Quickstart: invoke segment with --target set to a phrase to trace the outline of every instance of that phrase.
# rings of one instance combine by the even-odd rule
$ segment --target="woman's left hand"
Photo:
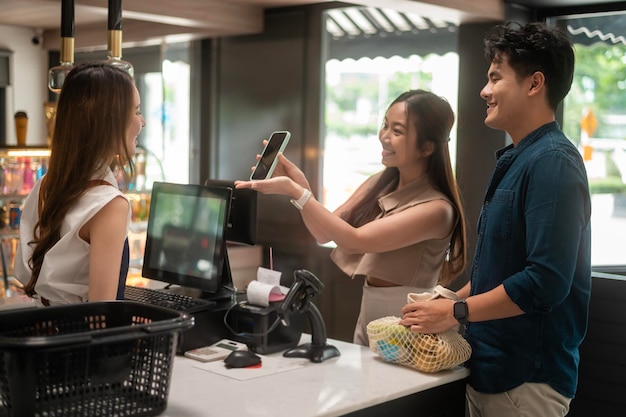
[[[288,177],[284,176],[271,177],[273,178],[263,180],[241,181],[239,180],[235,181],[235,188],[247,188],[255,190],[264,194],[280,194],[289,196],[293,198],[298,198],[302,193],[301,187]]]

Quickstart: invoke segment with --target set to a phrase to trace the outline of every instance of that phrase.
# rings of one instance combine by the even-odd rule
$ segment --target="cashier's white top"
[[[109,168],[102,179],[114,186],[100,185],[88,189],[81,197],[76,205],[70,209],[61,227],[61,238],[46,254],[35,289],[38,296],[46,298],[53,305],[86,302],[88,297],[90,245],[79,236],[80,228],[115,197],[121,196],[129,200],[118,188],[115,176]],[[38,181],[25,201],[20,222],[20,241],[16,255],[14,268],[16,278],[24,284],[29,282],[32,271],[28,264],[33,251],[27,243],[33,240],[33,229],[38,217],[38,200],[41,181]],[[130,223],[131,211],[129,202],[129,208],[127,226],[127,233]],[[38,297],[37,302],[41,303]]]

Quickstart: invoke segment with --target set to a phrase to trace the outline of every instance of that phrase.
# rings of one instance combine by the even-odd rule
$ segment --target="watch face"
[[[458,301],[454,304],[454,308],[453,312],[454,316],[457,320],[465,320],[467,316],[468,312],[467,305],[465,301]]]

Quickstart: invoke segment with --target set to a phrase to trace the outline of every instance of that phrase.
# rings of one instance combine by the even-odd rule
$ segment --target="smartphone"
[[[221,360],[227,357],[232,352],[236,350],[248,350],[247,345],[242,343],[226,339],[223,339],[211,345],[197,348],[185,352],[184,356],[203,362],[207,362]]]
[[[277,157],[279,152],[283,152],[286,147],[291,135],[289,131],[276,131],[271,134],[266,146],[261,154],[261,158],[257,163],[253,172],[250,178],[252,180],[259,180],[269,178],[271,177],[277,164]]]

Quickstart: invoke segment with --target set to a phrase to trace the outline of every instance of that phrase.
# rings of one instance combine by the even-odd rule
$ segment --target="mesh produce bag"
[[[471,352],[471,348],[468,342],[459,334],[457,329],[453,328],[437,334],[423,334],[411,332],[409,328],[398,324],[399,317],[389,316],[371,321],[367,327],[370,349],[382,357],[386,361],[412,367],[421,371],[431,373],[446,369],[450,369],[461,364],[469,359]],[[423,293],[419,294],[411,293],[407,296],[409,302],[425,301],[433,298],[442,297],[456,299],[456,294],[438,285],[432,293]]]

